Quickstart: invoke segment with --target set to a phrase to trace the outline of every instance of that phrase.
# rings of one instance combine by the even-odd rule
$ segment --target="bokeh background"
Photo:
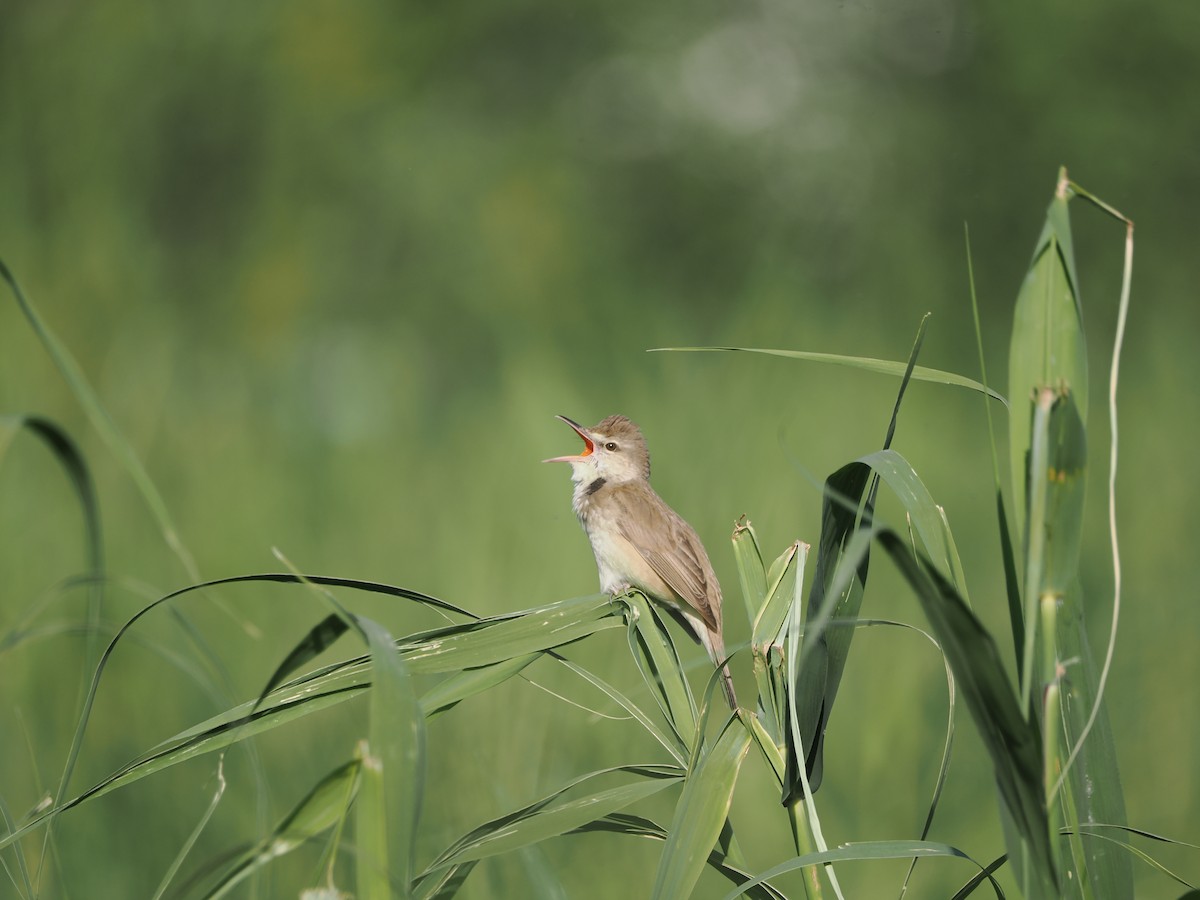
[[[1123,367],[1120,502],[1126,601],[1109,698],[1131,823],[1195,842],[1200,835],[1200,662],[1194,569],[1197,330],[1195,199],[1200,191],[1200,8],[1194,4],[880,2],[631,3],[512,0],[506,4],[7,2],[0,9],[0,254],[76,357],[153,476],[205,578],[278,569],[276,545],[304,570],[398,583],[492,615],[595,590],[594,561],[570,511],[567,472],[538,462],[577,446],[556,412],[590,423],[618,411],[642,423],[653,450],[656,488],[699,529],[726,588],[728,644],[748,637],[727,537],[738,514],[749,513],[770,553],[819,534],[817,478],[881,444],[897,383],[893,379],[750,355],[647,354],[648,347],[702,345],[780,347],[904,359],[923,313],[933,312],[921,362],[978,377],[962,228],[969,223],[990,379],[1003,389],[1010,311],[1059,168],[1138,222],[1132,313]],[[830,842],[917,836],[933,783],[946,719],[940,658],[912,633],[873,628],[859,636],[831,731],[821,809]],[[654,757],[634,728],[590,715],[518,680],[433,722],[422,852],[431,856],[466,829],[595,768]],[[45,413],[78,437],[97,478],[111,575],[105,620],[116,625],[156,595],[189,582],[128,476],[103,445],[9,297],[0,306],[0,411]],[[210,799],[215,760],[186,765],[64,816],[42,896],[149,896]],[[906,401],[896,441],[951,517],[977,610],[1000,635],[1006,628],[983,401],[958,389],[917,384]],[[54,586],[82,566],[79,514],[63,475],[37,442],[19,438],[0,464],[0,624],[7,635],[39,601],[38,625],[78,621],[84,598]],[[106,675],[74,786],[81,787],[219,706],[178,664],[199,657],[175,620],[152,615]],[[53,633],[0,652],[0,795],[16,817],[33,807],[61,772],[83,678],[83,640]],[[660,845],[588,835],[480,866],[463,897],[640,896],[650,885]],[[323,609],[300,590],[233,590],[180,605],[228,670],[228,696],[250,698]],[[354,749],[364,711],[351,705],[262,740],[270,819]],[[987,861],[1004,851],[985,761],[962,709],[949,785],[931,835]],[[1072,206],[1095,384],[1105,382],[1119,286],[1123,229],[1079,201]],[[1107,462],[1103,391],[1092,390],[1091,528],[1084,561],[1094,646],[1104,646],[1112,591],[1101,477]],[[732,815],[755,867],[790,856],[786,821],[756,758],[749,758]],[[261,833],[249,761],[235,752],[225,760],[231,789],[186,867]],[[874,567],[863,614],[920,623],[920,614],[881,563]],[[636,678],[617,632],[577,649],[604,677],[633,688]],[[844,866],[843,883],[858,898],[894,895],[903,863]],[[937,861],[918,868],[916,896],[948,897],[970,868]],[[261,895],[290,896],[315,880],[316,852],[283,865]],[[399,635],[434,623],[411,610],[343,595]],[[531,676],[583,704],[601,701],[549,668]],[[1169,880],[1139,867],[1138,897],[1177,896]],[[1196,855],[1156,847],[1163,859],[1196,875]],[[697,896],[720,896],[724,885],[706,875]],[[707,673],[701,651],[684,646],[698,678]],[[640,811],[669,822],[669,799]],[[739,657],[734,676],[750,691],[749,664]]]

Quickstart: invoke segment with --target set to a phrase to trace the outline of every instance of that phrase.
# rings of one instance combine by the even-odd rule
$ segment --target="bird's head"
[[[600,477],[610,484],[620,484],[650,477],[650,461],[646,441],[637,425],[624,416],[612,415],[590,428],[585,428],[565,416],[556,416],[571,427],[584,441],[584,449],[580,454],[550,458],[543,462],[569,462],[572,467],[572,480],[578,483],[589,483]]]

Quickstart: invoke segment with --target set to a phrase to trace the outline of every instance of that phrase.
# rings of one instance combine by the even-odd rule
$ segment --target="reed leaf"
[[[1046,739],[1044,784],[1051,808],[1051,828],[1057,832],[1060,823],[1073,835],[1086,823],[1125,824],[1125,809],[1113,738],[1099,690],[1103,677],[1088,646],[1085,624],[1085,601],[1079,579],[1088,457],[1087,438],[1088,379],[1079,280],[1074,261],[1068,203],[1075,191],[1063,169],[1015,309],[1010,358],[1010,393],[1013,403],[1010,443],[1018,522],[1023,528],[1024,572],[1024,645],[1021,670],[1022,695],[1042,721]],[[1063,882],[1070,897],[1133,898],[1132,870],[1130,856],[1106,841],[1083,841],[1073,837],[1065,841],[1075,876]],[[1026,865],[1021,847],[1008,847],[1019,877]],[[1037,709],[1037,699],[1051,696],[1056,703]]]
[[[847,367],[880,374],[884,374],[904,378],[909,364],[899,361],[807,351],[738,347],[668,347],[664,348],[654,348],[649,352],[733,352],[762,354]],[[966,388],[983,394],[1007,406],[1007,401],[1001,394],[974,380],[954,373],[915,365],[908,376],[915,380]]]
[[[516,850],[577,829],[669,787],[683,778],[684,771],[674,766],[652,765],[623,765],[595,771],[579,777],[535,802],[478,826],[454,842],[435,858],[420,875],[420,879],[437,878],[443,869]],[[616,776],[621,776],[618,786],[579,795],[579,788]]]
[[[730,718],[711,749],[699,756],[687,775],[662,854],[651,896],[654,900],[666,900],[690,896],[725,825],[741,764],[750,746],[751,736],[735,714]]]

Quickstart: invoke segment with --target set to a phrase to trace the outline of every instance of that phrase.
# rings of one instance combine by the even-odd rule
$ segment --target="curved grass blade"
[[[445,672],[500,662],[511,658],[566,645],[598,631],[624,627],[618,611],[607,595],[590,595],[552,603],[515,614],[507,614],[409,636],[399,645],[406,662],[415,672]]]
[[[339,613],[333,613],[316,625],[296,646],[274,672],[251,709],[251,714],[259,707],[268,694],[286,680],[288,676],[330,647],[351,627]]]
[[[985,881],[1008,861],[1008,854],[1002,854],[969,879],[953,896],[950,900],[963,900],[972,894]]]
[[[209,587],[238,584],[259,583],[302,584],[306,582],[327,587],[345,588],[402,599],[410,600],[438,611],[459,615],[476,620],[481,617],[465,609],[430,595],[390,584],[343,577],[286,573],[258,573],[248,575],[232,576],[189,586],[162,598],[166,600],[176,595]]]
[[[1029,897],[1057,897],[1051,855],[1048,820],[1041,780],[1041,746],[1038,730],[1023,718],[993,640],[949,582],[930,562],[913,551],[896,532],[877,524],[855,535],[847,548],[846,559],[832,588],[839,592],[850,579],[869,539],[877,539],[914,589],[963,694],[992,761],[1003,804],[1002,809],[1031,854],[1030,876],[1038,880],[1026,882]]]
[[[1193,890],[1179,900],[1184,900],[1195,895],[1200,900],[1200,890],[1195,890],[1193,885],[1165,867],[1148,855],[1136,849],[1128,842],[1105,834],[1106,831],[1118,831],[1132,836],[1136,836],[1163,843],[1200,850],[1200,845],[1172,838],[1129,826],[1095,822],[1097,823],[1080,823],[1078,827],[1079,834],[1088,837],[1105,839],[1125,848],[1153,867],[1165,873],[1168,877]]]
[[[710,750],[702,755],[687,776],[664,847],[651,897],[656,899],[689,897],[725,825],[740,767],[750,745],[751,736],[735,714],[729,720]]]
[[[300,677],[282,686],[255,711],[250,703],[242,704],[181,732],[122,770],[126,774],[147,763],[159,764],[169,759],[169,765],[229,744],[361,694],[372,684],[370,670],[365,658],[360,657],[331,665]],[[463,671],[431,689],[421,700],[426,715],[431,715],[515,675],[539,653],[478,667],[462,666]],[[427,673],[446,670],[446,660],[436,659],[437,667],[431,665],[427,657],[423,662],[408,664],[417,672]],[[474,664],[476,660],[469,645],[458,645],[462,661]],[[548,648],[556,645],[556,636],[550,633],[545,640]],[[419,649],[421,645],[407,639],[404,647]],[[483,637],[479,629],[475,629],[470,634]],[[537,628],[540,623],[535,621],[530,627]]]
[[[797,857],[775,866],[757,876],[750,882],[725,895],[724,900],[735,900],[746,893],[748,887],[789,872],[809,867],[837,862],[901,859],[921,857],[946,857],[966,860],[982,871],[983,867],[967,854],[953,846],[938,842],[903,840],[878,841],[849,843],[834,849],[817,852]],[[992,885],[997,897],[1003,898],[1003,893],[997,883],[992,879]]]
[[[66,473],[78,500],[83,517],[88,597],[86,624],[89,634],[85,663],[87,670],[93,666],[98,652],[94,635],[98,634],[101,619],[105,578],[103,544],[98,501],[90,471],[80,449],[73,439],[61,426],[49,419],[38,415],[21,414],[17,415],[0,415],[0,462],[4,456],[11,441],[20,430],[27,430],[45,444]]]
[[[936,638],[922,629],[908,623],[883,619],[860,619],[852,623],[830,623],[835,626],[862,628],[883,626],[900,628],[914,632],[929,641],[941,656],[946,675],[948,704],[946,734],[932,798],[919,836],[919,840],[927,840],[945,784],[954,743],[956,696],[954,675],[947,658]],[[914,857],[905,878],[901,891],[901,897],[905,894],[918,859]]]
[[[929,808],[920,833],[920,840],[927,840],[945,786],[954,743],[955,727],[956,690],[953,672],[940,645],[934,637],[921,629],[902,623],[889,623],[912,629],[926,638],[935,646],[942,658],[947,680],[947,695],[948,704],[946,732],[941,759]],[[915,869],[917,860],[914,858],[905,879],[901,895],[907,891],[908,884]]]
[[[628,610],[628,636],[631,652],[646,683],[682,747],[690,751],[696,732],[696,711],[695,702],[674,643],[655,606],[640,591],[632,590],[616,598],[616,602],[624,604]]]
[[[1013,693],[994,641],[948,580],[922,556],[915,556],[896,532],[880,527],[875,536],[913,589],[937,637],[990,756],[1002,800],[1031,857],[1034,893],[1026,896],[1057,897],[1057,875],[1052,862],[1048,816],[1043,793],[1041,740],[1036,728],[1025,720]]]
[[[1087,834],[1098,842],[1126,851],[1127,856],[1133,856],[1175,881],[1182,886],[1192,890],[1196,890],[1196,886],[1186,880],[1159,862],[1147,853],[1129,843],[1097,831],[1091,831]]]
[[[1080,823],[1080,832],[1101,832],[1110,830],[1123,832],[1130,835],[1144,838],[1155,841],[1192,849],[1200,850],[1200,844],[1191,843],[1130,826],[1098,822],[1096,823]]]
[[[907,460],[895,450],[885,449],[859,458],[856,462],[870,467],[892,491],[903,507],[923,545],[926,555],[950,580],[963,598],[969,604],[966,587],[959,577],[962,567],[957,548],[946,522],[944,510],[934,500],[925,485]]]
[[[194,582],[200,579],[192,556],[181,540],[164,501],[142,463],[101,402],[75,358],[44,321],[34,307],[27,299],[7,265],[0,259],[0,276],[8,285],[20,309],[82,407],[92,425],[113,454],[122,464],[140,491],[158,525],[166,543],[181,561],[186,572]]]
[[[452,708],[464,699],[492,688],[515,676],[540,657],[542,653],[532,653],[484,666],[468,668],[445,679],[422,695],[420,703],[424,715],[427,719]]]
[[[649,715],[623,693],[583,667],[553,652],[548,652],[549,656],[605,693],[631,714],[664,749],[668,751],[680,766],[687,767],[689,749],[674,732],[669,736],[653,721]]]
[[[450,900],[455,897],[470,874],[478,863],[477,859],[441,869],[419,880],[414,887],[414,900]]]
[[[626,813],[612,813],[567,832],[563,836],[601,832],[666,841],[669,832],[649,819]],[[418,883],[413,896],[418,900],[449,900],[454,897],[477,862],[473,860],[435,871]],[[707,865],[734,884],[743,884],[751,880],[752,874],[732,864],[715,848],[709,855]],[[747,895],[755,900],[786,900],[786,896],[767,882],[748,887]]]
[[[81,687],[80,716],[86,716],[89,708],[87,696],[87,673],[96,663],[100,632],[104,587],[106,581],[102,537],[98,503],[90,471],[78,446],[66,431],[50,419],[35,415],[0,416],[0,460],[14,436],[21,429],[28,430],[45,444],[66,473],[79,502],[84,522],[84,542],[87,571],[86,582],[88,587],[83,681]],[[82,736],[81,731],[70,746],[55,799],[59,804],[66,795],[68,781],[77,762]],[[23,307],[26,302],[1,259],[0,274],[7,280]]]
[[[664,348],[654,348],[649,352],[738,352],[762,354],[837,365],[882,374],[903,377],[908,367],[906,363],[897,361],[805,351],[738,347],[668,347]],[[961,387],[979,392],[1007,406],[1007,401],[1002,395],[982,384],[964,376],[921,366],[912,367],[911,378],[915,380]]]
[[[367,661],[362,658],[337,664],[280,687],[257,712],[250,716],[251,703],[243,704],[179,734],[115,772],[75,798],[57,804],[10,834],[0,837],[0,850],[64,811],[182,761],[237,743],[245,738],[362,693],[371,684]],[[425,641],[408,639],[399,648],[412,672],[427,673],[455,671],[505,661],[505,642],[489,632],[494,629],[502,631],[514,656],[546,651],[603,629],[624,627],[606,595],[593,595],[490,619],[474,621],[434,632]],[[89,710],[107,662],[122,637],[145,613],[186,593],[221,584],[257,582],[301,583],[292,575],[269,574],[235,577],[183,588],[153,602],[125,623],[104,652],[89,690]],[[313,583],[347,586],[402,597],[439,608],[457,609],[439,600],[403,588],[322,576],[309,576]],[[85,717],[79,733],[82,740]]]
[[[677,766],[652,765],[623,765],[595,771],[579,777],[535,802],[479,826],[461,837],[439,854],[420,875],[421,880],[437,876],[443,869],[501,854],[570,832],[673,785],[682,779],[684,771]],[[569,798],[577,789],[595,780],[618,774],[629,776],[619,785],[579,797]]]
[[[571,833],[605,832],[634,837],[643,837],[666,842],[669,836],[667,830],[648,819],[630,814],[614,813],[580,827]],[[746,884],[754,877],[748,872],[732,864],[715,848],[708,856],[707,865],[736,885]],[[767,882],[750,886],[747,890],[747,895],[758,900],[786,900],[786,896]]]
[[[8,285],[19,307],[91,423],[110,451],[123,466],[146,502],[169,549],[174,553],[193,582],[201,580],[194,558],[181,539],[164,500],[134,450],[101,402],[74,356],[49,327],[26,297],[8,266],[0,259],[0,276]],[[173,617],[209,667],[215,679],[229,689],[228,674],[217,655],[186,618],[172,610]],[[65,797],[77,758],[84,725],[90,714],[90,699],[85,699],[83,712],[68,754],[57,795],[59,803]],[[255,748],[250,745],[247,749],[255,772],[256,786],[264,790],[265,776]],[[217,605],[238,622],[248,634],[257,635],[257,629],[228,606]]]

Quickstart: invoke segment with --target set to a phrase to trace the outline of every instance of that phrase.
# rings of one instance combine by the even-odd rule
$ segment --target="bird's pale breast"
[[[603,509],[593,509],[591,513],[583,522],[595,556],[602,592],[616,593],[628,587],[636,587],[662,601],[677,605],[674,593],[637,550],[620,532],[616,522],[611,521]]]

